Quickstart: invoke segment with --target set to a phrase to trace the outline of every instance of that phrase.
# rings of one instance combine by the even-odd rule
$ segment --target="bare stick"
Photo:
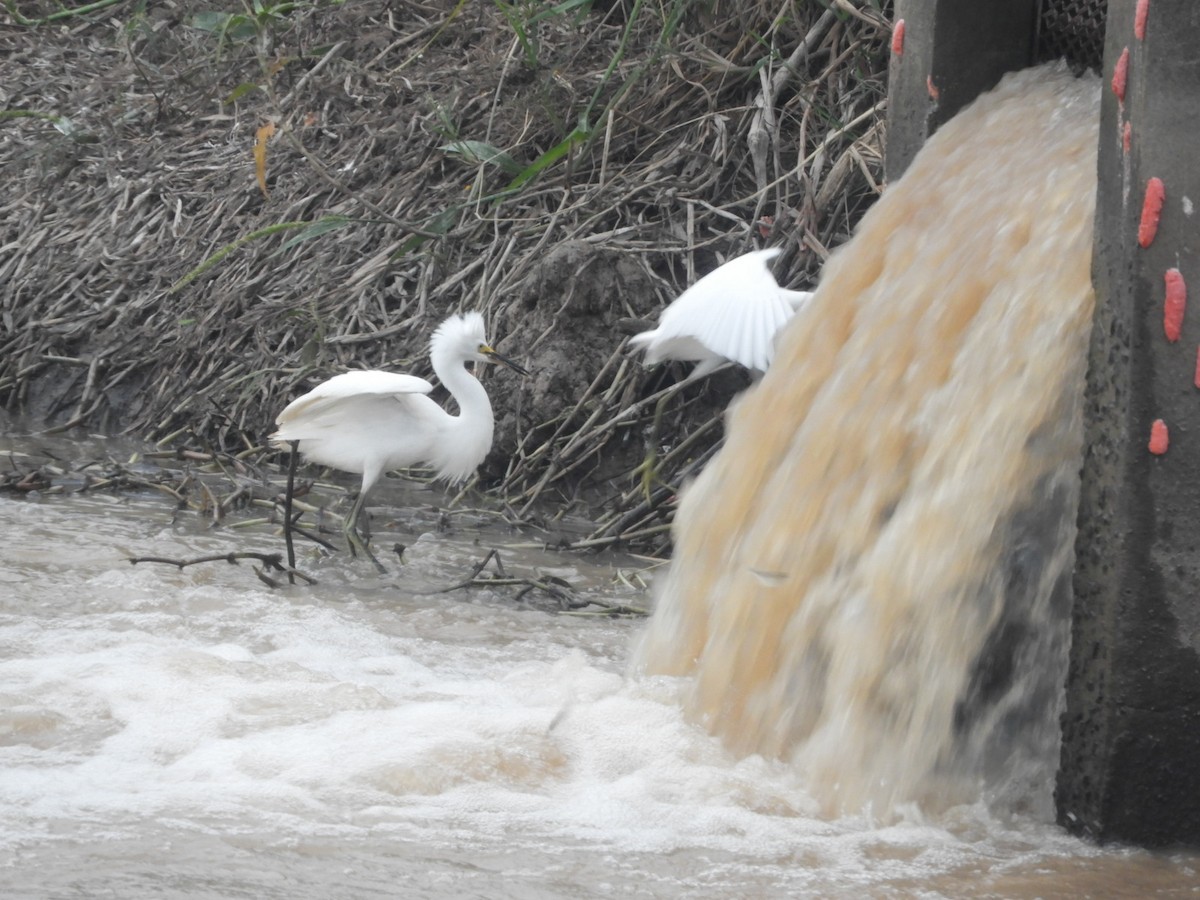
[[[289,569],[295,570],[295,554],[293,536],[293,528],[294,524],[292,516],[294,491],[294,480],[298,464],[298,440],[289,441],[291,451],[290,451],[284,502],[284,535]],[[294,579],[289,571],[289,581],[294,584]]]
[[[180,569],[201,563],[221,561],[236,565],[239,560],[250,559],[259,561],[268,569],[284,572],[293,573],[310,584],[316,584],[317,580],[298,571],[284,565],[281,555],[277,553],[262,553],[245,551],[197,557],[192,559],[178,559],[162,557],[129,557],[130,563],[134,565],[144,562],[172,565]]]

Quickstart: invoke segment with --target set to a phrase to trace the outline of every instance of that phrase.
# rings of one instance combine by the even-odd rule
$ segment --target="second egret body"
[[[298,450],[307,460],[362,476],[361,489],[345,525],[348,542],[371,556],[356,526],[369,490],[385,471],[422,464],[432,467],[437,477],[455,483],[470,476],[486,456],[493,442],[494,416],[485,388],[464,366],[469,361],[501,363],[525,376],[529,372],[497,352],[487,343],[482,315],[474,312],[449,317],[433,333],[430,352],[432,369],[457,403],[460,413],[453,416],[428,396],[433,386],[421,377],[375,370],[349,372],[332,377],[287,405],[276,419],[277,430],[269,439],[278,446],[298,442]]]
[[[645,361],[648,366],[666,359],[697,362],[687,381],[702,377],[732,362],[758,372],[766,371],[772,359],[776,334],[798,309],[811,297],[812,293],[781,288],[766,264],[781,252],[781,247],[745,253],[727,262],[700,279],[662,311],[658,327],[630,338],[631,345],[645,350]]]

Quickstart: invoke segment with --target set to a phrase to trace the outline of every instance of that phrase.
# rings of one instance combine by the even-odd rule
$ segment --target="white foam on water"
[[[12,538],[0,568],[0,582],[19,586],[0,605],[0,870],[36,881],[47,857],[91,873],[157,866],[193,885],[197,872],[233,847],[275,872],[263,859],[298,853],[304,860],[367,854],[367,868],[427,872],[429,896],[458,896],[467,870],[512,880],[514,895],[582,872],[609,873],[614,893],[650,881],[670,895],[775,884],[859,887],[930,878],[962,869],[1090,852],[1083,845],[1042,826],[1005,827],[980,807],[958,809],[959,822],[911,820],[883,827],[864,817],[825,821],[789,766],[754,755],[739,759],[681,714],[682,679],[624,677],[627,649],[638,623],[563,617],[512,609],[499,597],[411,593],[403,579],[341,578],[331,566],[321,586],[267,590],[242,566],[128,566],[124,553],[187,557],[231,548],[229,537],[161,527],[163,508],[132,503],[111,508],[80,497],[33,503],[0,497],[0,520]],[[445,539],[439,546],[446,583],[477,549]],[[613,590],[599,571],[583,589]]]

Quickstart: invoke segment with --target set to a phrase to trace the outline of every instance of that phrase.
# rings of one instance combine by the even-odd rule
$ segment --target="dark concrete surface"
[[[890,181],[898,178],[928,137],[978,95],[993,88],[1006,72],[1027,67],[1033,57],[1037,0],[896,0],[895,21],[904,21],[904,37],[900,54],[893,53],[889,69],[889,108],[885,174]]]
[[[1200,53],[1200,5],[1193,0],[1149,0],[1144,40],[1134,34],[1137,0],[1110,0],[1106,47],[1093,279],[1098,293],[1086,399],[1086,443],[1077,546],[1072,646],[1057,799],[1060,822],[1077,833],[1147,845],[1200,844],[1200,390],[1195,386],[1200,335],[1200,296],[1185,314],[1179,341],[1169,342],[1164,327],[1165,273],[1172,268],[1200,289],[1200,232],[1192,204],[1200,201]],[[1143,248],[1138,238],[1147,181],[1155,176],[1163,181],[1165,198],[1155,239]],[[1169,439],[1165,454],[1150,453],[1151,425],[1157,418],[1165,422]],[[1112,86],[1113,71],[1124,50],[1129,49],[1124,101],[1119,100]],[[1124,146],[1125,123],[1129,124],[1129,149]]]
[[[1094,278],[1097,298],[1085,407],[1086,447],[1083,464],[1069,668],[1056,799],[1060,823],[1078,834],[1151,846],[1200,845],[1200,387],[1200,193],[1200,1],[1143,0],[1145,35],[1134,34],[1139,0],[1109,0],[1099,161]],[[887,176],[896,179],[935,129],[1010,70],[1030,65],[1035,57],[1036,0],[896,0],[896,20],[904,20],[903,44],[890,66]],[[1165,272],[1174,268],[1196,294],[1177,341],[1168,341],[1164,328]],[[1163,180],[1165,198],[1157,231],[1145,247],[1138,240],[1147,181],[1153,177]],[[1150,451],[1151,423],[1162,418],[1169,437],[1165,454]],[[1123,101],[1112,88],[1114,70],[1124,50],[1129,49]]]

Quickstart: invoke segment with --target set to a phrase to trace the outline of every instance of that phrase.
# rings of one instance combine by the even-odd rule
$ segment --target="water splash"
[[[1099,97],[1096,78],[1076,79],[1060,66],[1016,72],[942,128],[864,219],[856,236],[829,260],[816,298],[788,325],[770,373],[731,409],[726,447],[684,495],[677,519],[676,553],[653,617],[635,652],[634,665],[645,672],[692,675],[686,710],[740,753],[792,759],[828,813],[869,811],[886,818],[907,803],[940,806],[977,792],[980,777],[1012,803],[1048,804],[1057,743],[1081,440],[1082,379],[1093,297],[1090,279]]]

